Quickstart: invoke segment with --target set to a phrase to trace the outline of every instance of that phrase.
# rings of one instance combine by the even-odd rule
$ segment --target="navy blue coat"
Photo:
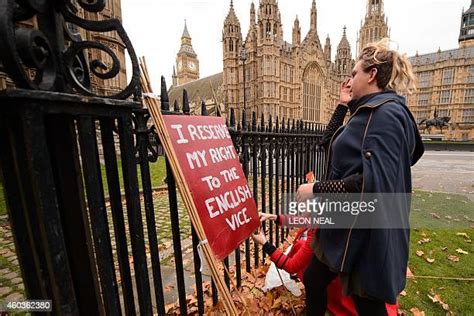
[[[412,184],[410,167],[416,163],[425,151],[413,116],[405,104],[405,99],[392,91],[386,91],[361,98],[356,111],[352,114],[347,124],[335,132],[329,145],[327,179],[342,179],[356,173],[363,174],[362,193],[382,192],[387,193],[412,193]],[[404,289],[406,282],[406,273],[409,251],[409,229],[352,229],[321,229],[319,235],[319,245],[333,271],[349,273],[356,270],[360,277],[361,288],[369,295],[395,305],[398,294]],[[410,200],[401,207],[399,215],[408,219],[410,206]],[[389,220],[389,217],[381,220]]]

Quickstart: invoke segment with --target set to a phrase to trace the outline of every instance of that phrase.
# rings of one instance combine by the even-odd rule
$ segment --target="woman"
[[[327,180],[314,184],[304,184],[298,189],[297,196],[299,201],[307,199],[322,192],[400,193],[410,194],[412,189],[410,167],[416,163],[425,151],[415,121],[405,103],[405,98],[399,95],[410,93],[414,90],[414,76],[408,59],[397,52],[388,48],[388,38],[363,49],[352,72],[352,77],[345,85],[345,89],[350,91],[350,97],[346,99],[350,113],[350,117],[346,125],[342,126],[345,113],[344,105],[339,105],[333,116],[342,117],[335,126],[330,124],[329,129],[335,131],[330,138],[326,137],[328,166],[327,171]],[[387,315],[386,303],[395,304],[397,296],[405,287],[408,257],[409,237],[409,227],[358,229],[350,227],[346,229],[318,229],[313,245],[314,255],[304,274],[303,280],[306,290],[307,315],[325,315],[327,303],[326,287],[339,275],[343,284],[345,294],[351,295],[359,315]],[[407,218],[410,206],[408,201],[397,210],[400,217]],[[392,214],[383,214],[383,210],[378,210],[380,216],[395,216]]]

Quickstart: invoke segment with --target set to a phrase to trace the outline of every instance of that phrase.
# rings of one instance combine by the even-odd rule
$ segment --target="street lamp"
[[[247,59],[247,52],[245,46],[242,46],[241,52],[240,55],[240,60],[242,61],[243,65],[243,89],[244,97],[243,95],[244,101],[244,112],[247,117],[246,104],[246,78],[245,67],[245,63]]]

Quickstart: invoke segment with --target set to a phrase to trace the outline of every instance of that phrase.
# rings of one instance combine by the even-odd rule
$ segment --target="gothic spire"
[[[236,25],[240,25],[240,23],[236,15],[233,4],[233,0],[230,1],[230,6],[229,11],[224,23],[227,25],[228,24]]]
[[[191,37],[188,30],[187,25],[186,19],[184,20],[185,22],[184,28],[182,36],[183,37],[191,38]]]
[[[256,17],[255,8],[254,2],[252,0],[250,11],[250,23],[251,25],[255,25],[256,21]]]
[[[347,38],[346,33],[346,26],[344,26],[343,29],[343,34],[340,42],[338,46],[338,50],[341,49],[345,48],[349,48],[350,50],[350,45]]]
[[[312,1],[311,16],[311,22],[310,26],[312,30],[317,30],[317,16],[316,1],[314,0]]]
[[[186,18],[183,32],[181,39],[181,47],[179,53],[186,53],[195,56],[196,54],[192,46],[192,40],[188,30],[187,25]]]

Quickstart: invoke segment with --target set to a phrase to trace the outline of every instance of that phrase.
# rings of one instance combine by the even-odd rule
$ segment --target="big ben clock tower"
[[[199,79],[199,62],[197,56],[192,46],[191,37],[187,29],[186,20],[185,23],[183,34],[181,38],[181,47],[177,55],[177,81],[178,85],[182,85],[191,81]]]

